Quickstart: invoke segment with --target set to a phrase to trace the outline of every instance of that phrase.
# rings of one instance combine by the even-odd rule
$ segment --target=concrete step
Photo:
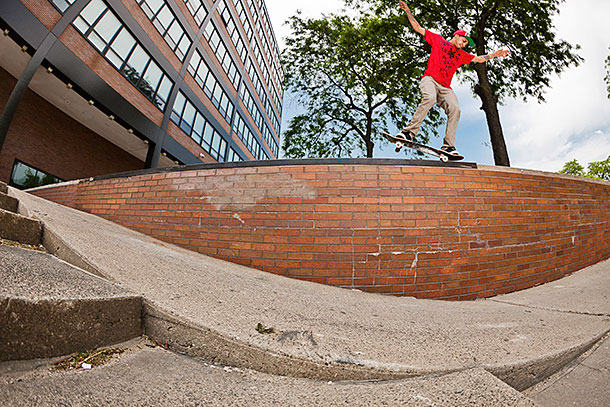
[[[20,360],[51,357],[121,342],[141,335],[141,320],[142,298],[105,280],[74,267],[46,253],[0,245],[0,333],[0,360]]]
[[[0,193],[7,194],[8,192],[8,187],[6,183],[0,182]]]
[[[41,243],[42,231],[42,225],[40,221],[22,216],[18,214],[4,209],[0,209],[0,238],[10,240],[29,245],[38,245]]]
[[[36,371],[17,372],[0,363],[0,397],[13,407],[38,406],[193,406],[199,405],[214,406],[348,406],[505,406],[535,407],[536,403],[482,369],[470,369],[449,374],[384,382],[328,382],[269,375],[250,370],[216,365],[161,349],[140,345],[144,349],[128,350],[109,363],[86,371],[80,369],[67,372],[50,372],[48,367]]]
[[[10,196],[6,193],[4,193],[0,192],[0,209],[3,209],[11,212],[15,212],[15,214],[18,210],[18,201],[17,199]]]

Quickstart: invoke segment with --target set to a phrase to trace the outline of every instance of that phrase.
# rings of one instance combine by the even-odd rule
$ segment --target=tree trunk
[[[369,137],[369,139],[366,143],[367,153],[367,158],[373,158],[374,143],[372,143],[372,142]]]
[[[475,93],[482,99],[482,108],[485,112],[493,151],[495,164],[499,166],[505,166],[509,167],[510,163],[504,137],[497,106],[497,99],[490,84],[487,72],[487,66],[484,64],[475,64],[475,70],[479,79],[479,83],[475,85]]]
[[[373,114],[371,110],[370,109],[367,115],[367,122],[365,138],[364,139],[366,147],[367,152],[366,153],[366,157],[369,158],[373,158],[374,144],[372,140],[372,129],[373,119],[372,121]]]

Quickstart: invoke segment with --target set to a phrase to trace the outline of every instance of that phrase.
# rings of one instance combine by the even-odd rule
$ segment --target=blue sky
[[[507,100],[504,106],[499,107],[501,119],[512,167],[548,171],[559,171],[565,162],[576,159],[584,165],[592,161],[605,160],[610,154],[610,104],[603,79],[605,75],[604,61],[610,53],[610,32],[607,28],[607,20],[610,15],[610,0],[567,0],[561,7],[555,22],[558,37],[582,47],[578,52],[586,61],[578,67],[566,70],[559,77],[553,77],[545,97],[547,102],[539,105],[535,100]],[[455,77],[452,85],[458,96],[462,113],[456,141],[457,148],[465,156],[467,161],[490,165],[494,165],[484,113],[480,108],[480,100],[473,97],[469,87],[461,85]],[[283,48],[283,40],[290,32],[284,21],[299,9],[306,16],[316,17],[324,13],[339,11],[344,3],[340,0],[310,0],[306,2],[287,2],[283,0],[265,0],[281,48]],[[396,154],[392,146],[387,145],[376,148],[374,156],[378,158],[404,158],[404,153]],[[298,107],[288,97],[285,102],[282,129],[287,128],[287,123]],[[432,145],[440,146],[441,138],[432,141]],[[500,58],[490,63],[502,63]]]

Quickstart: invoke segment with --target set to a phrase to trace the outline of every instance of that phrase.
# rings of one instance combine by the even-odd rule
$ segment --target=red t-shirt
[[[432,47],[432,51],[428,61],[427,68],[423,76],[430,76],[440,84],[450,89],[451,81],[457,69],[462,65],[469,64],[475,56],[455,47],[452,43],[446,40],[440,35],[426,30],[424,38]]]

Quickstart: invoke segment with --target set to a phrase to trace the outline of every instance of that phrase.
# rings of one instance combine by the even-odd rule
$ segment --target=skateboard
[[[425,153],[433,155],[440,158],[439,159],[443,162],[463,160],[465,158],[462,156],[455,156],[447,153],[439,149],[433,147],[418,143],[414,142],[398,137],[392,135],[386,132],[381,132],[382,135],[396,146],[395,151],[399,153],[403,146]]]

